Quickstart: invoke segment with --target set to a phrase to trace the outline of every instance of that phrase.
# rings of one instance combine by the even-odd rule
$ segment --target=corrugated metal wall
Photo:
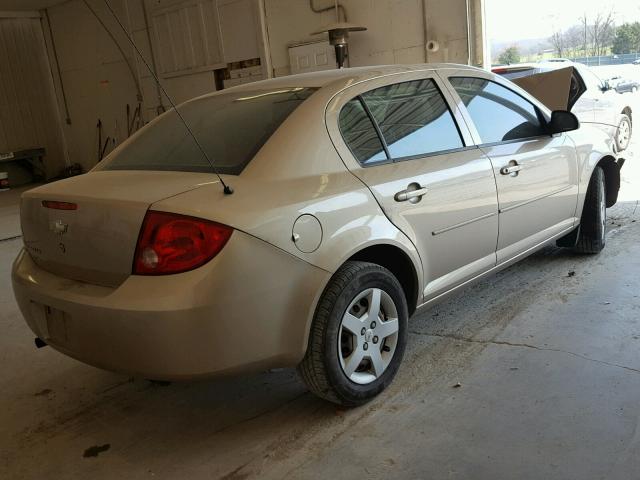
[[[0,18],[0,153],[39,147],[46,148],[45,167],[48,178],[58,175],[65,164],[63,144],[53,84],[40,18],[17,17],[19,18]]]
[[[155,49],[158,59],[159,73],[165,77],[177,74],[184,74],[224,67],[219,37],[218,24],[218,14],[214,1],[195,1],[184,3],[172,4],[163,8],[154,7],[150,13]]]

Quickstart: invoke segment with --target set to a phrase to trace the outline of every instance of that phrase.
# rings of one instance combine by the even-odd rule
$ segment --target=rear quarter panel
[[[243,231],[330,273],[335,272],[349,257],[368,246],[379,244],[393,245],[402,250],[413,262],[418,278],[418,286],[422,285],[422,271],[420,259],[409,239],[387,219],[367,187],[346,169],[330,140],[325,123],[325,107],[335,91],[325,86],[292,113],[239,176],[224,177],[234,190],[233,195],[223,195],[220,185],[205,185],[199,188],[153,204],[151,208],[210,219]],[[320,223],[322,232],[320,244],[315,250],[306,253],[299,250],[292,238],[294,222],[303,214],[314,215]]]

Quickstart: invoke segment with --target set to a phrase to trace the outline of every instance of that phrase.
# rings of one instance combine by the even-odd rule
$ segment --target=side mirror
[[[612,88],[610,83],[609,80],[605,80],[603,83],[602,87],[602,91],[605,92],[611,90]]]
[[[573,113],[562,110],[557,110],[552,112],[551,118],[547,125],[548,130],[550,134],[554,134],[577,130],[580,126],[579,120]]]

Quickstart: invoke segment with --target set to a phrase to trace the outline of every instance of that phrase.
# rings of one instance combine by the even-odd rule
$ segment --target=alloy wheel
[[[630,137],[630,127],[629,123],[625,118],[620,124],[618,130],[618,144],[620,149],[623,150],[627,148],[629,143]]]
[[[338,353],[342,369],[346,376],[352,381],[359,384],[368,384],[379,378],[387,368],[393,358],[398,340],[399,330],[398,312],[396,306],[391,298],[384,290],[377,288],[369,288],[356,295],[347,309],[342,319],[338,341]]]

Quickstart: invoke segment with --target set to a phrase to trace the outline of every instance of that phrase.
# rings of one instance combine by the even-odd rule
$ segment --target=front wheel
[[[616,145],[618,152],[622,152],[628,148],[630,142],[632,130],[631,127],[631,121],[627,115],[623,115],[618,127],[615,138]]]
[[[311,329],[306,355],[298,367],[302,379],[311,391],[324,399],[346,406],[355,406],[365,403],[383,391],[392,381],[402,360],[407,340],[408,309],[405,295],[398,281],[390,271],[378,265],[365,262],[349,261],[336,272],[327,286],[318,304]]]
[[[600,167],[596,167],[591,177],[587,190],[580,225],[580,229],[578,239],[574,249],[577,253],[587,253],[591,254],[598,253],[604,248],[605,244],[606,222],[606,190],[604,170]]]

